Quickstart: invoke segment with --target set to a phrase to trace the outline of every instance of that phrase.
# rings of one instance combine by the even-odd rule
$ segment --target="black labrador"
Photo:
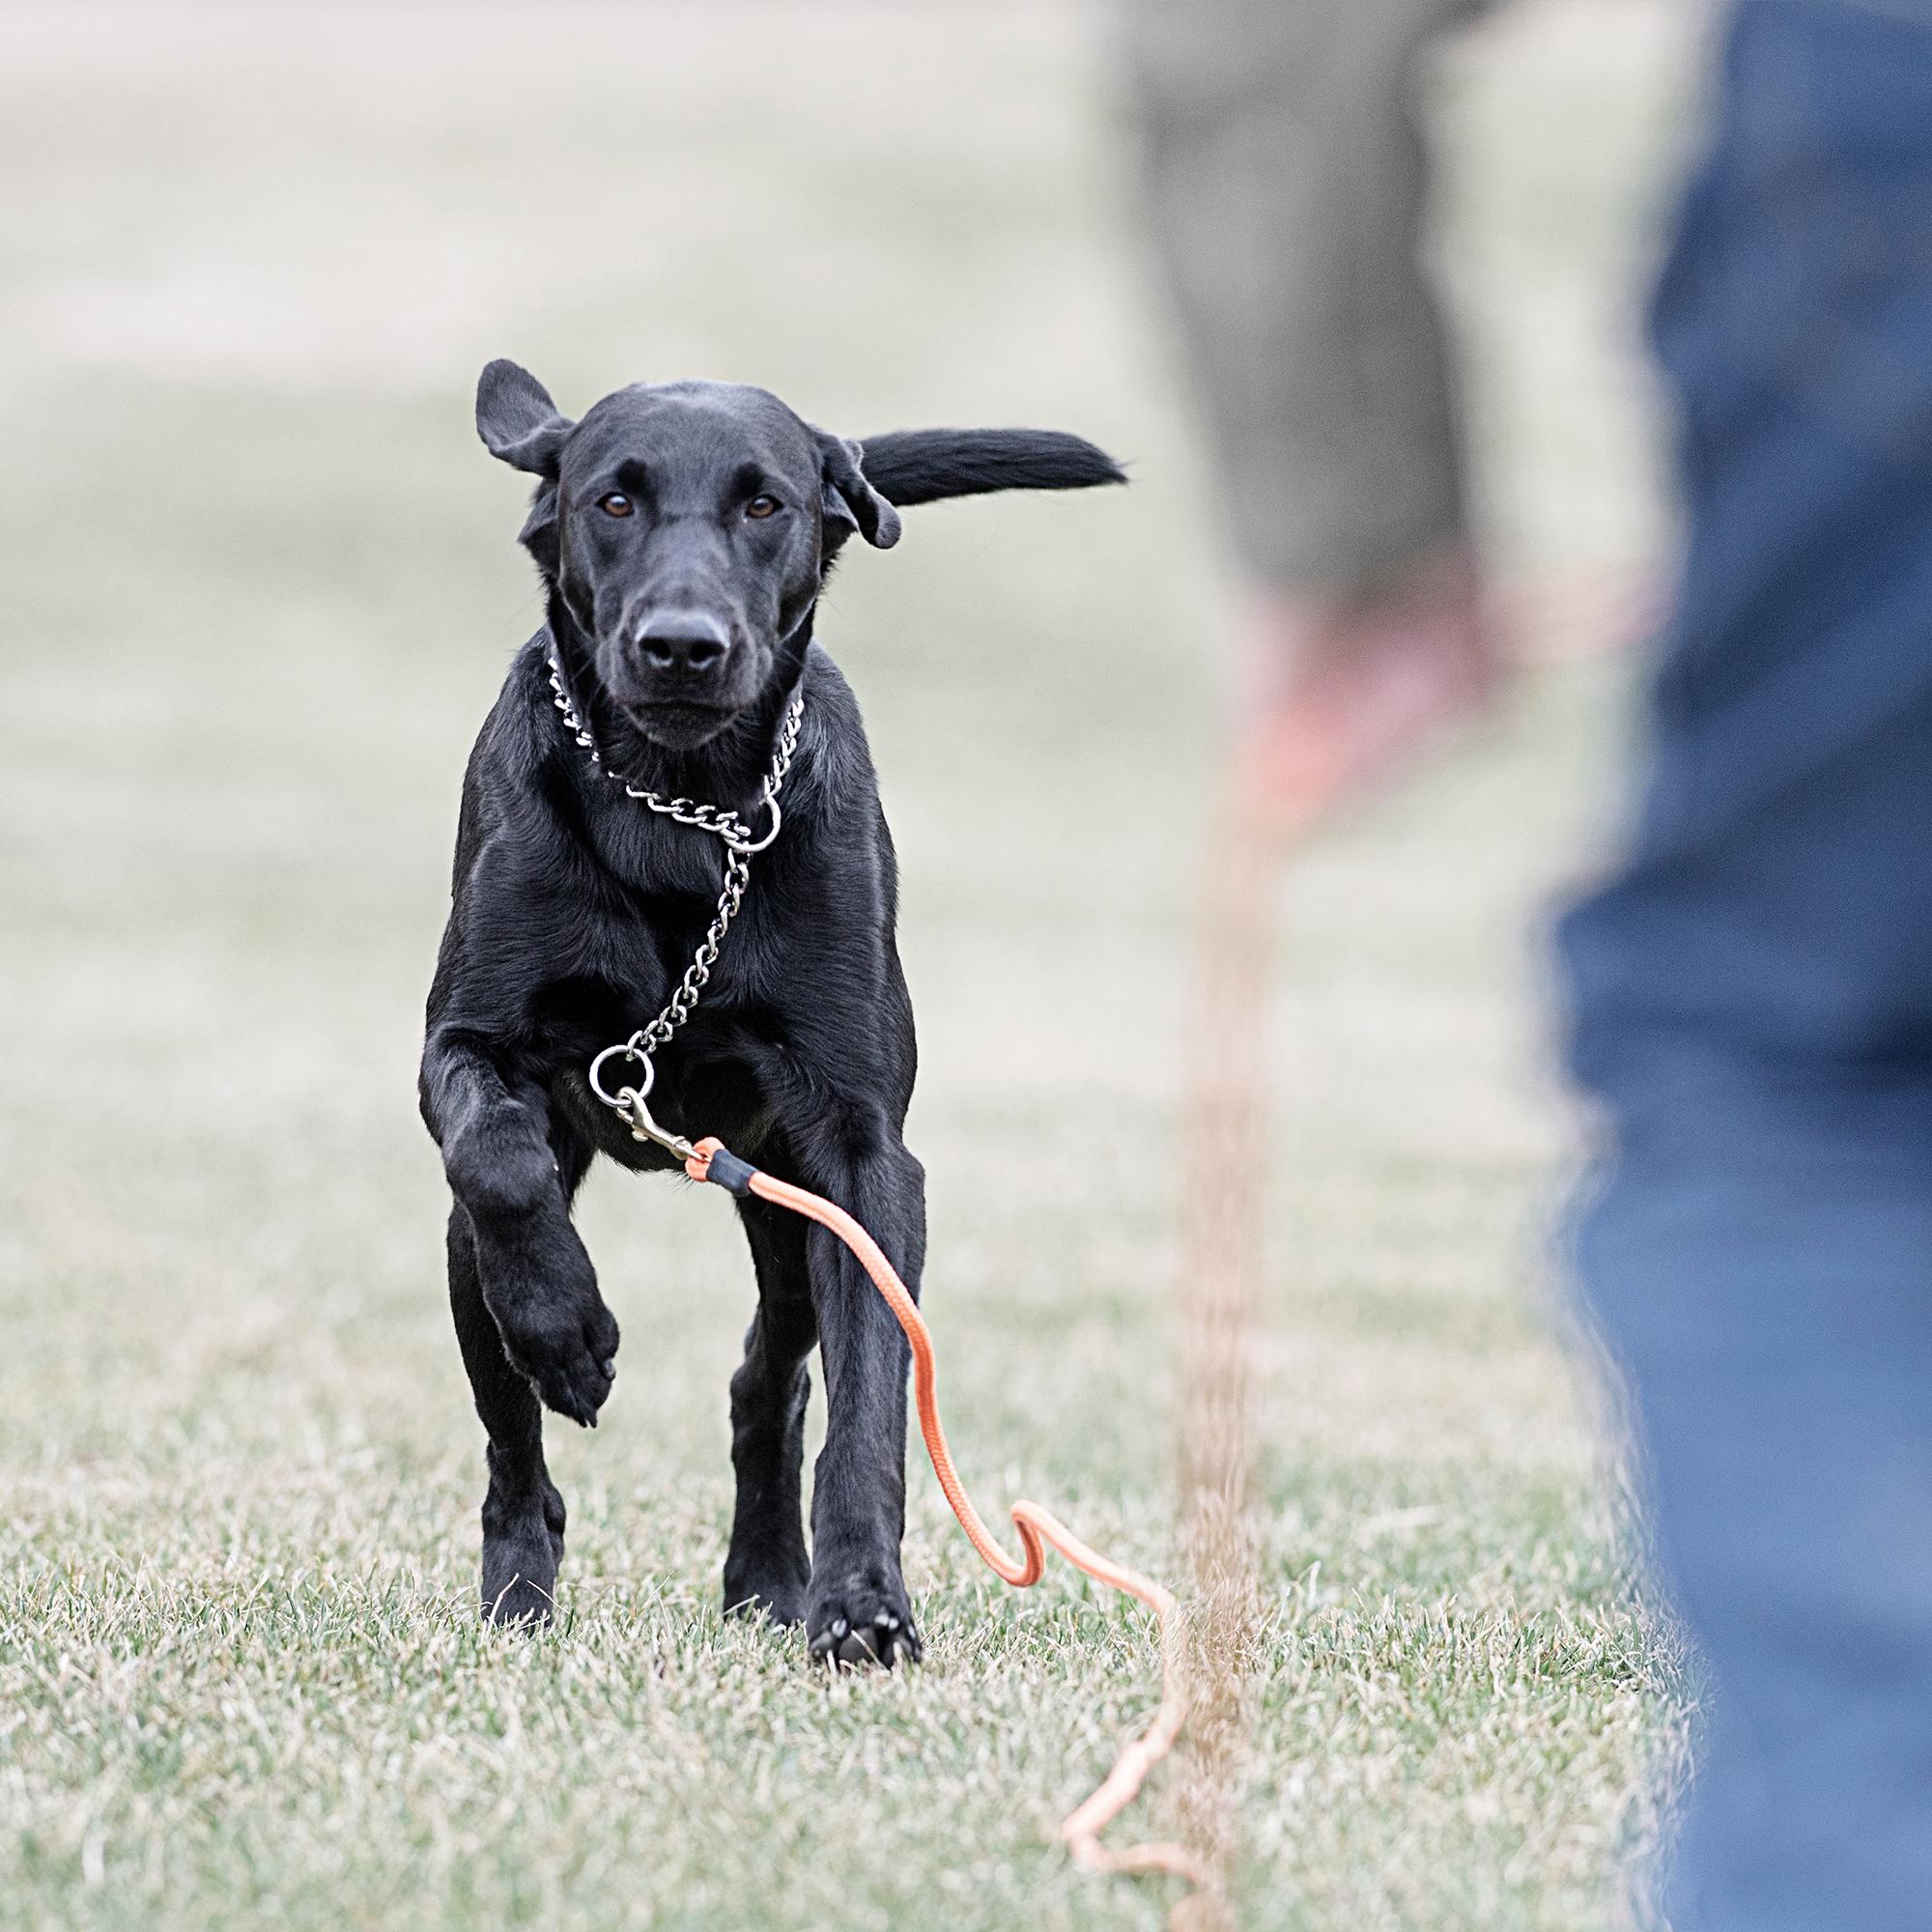
[[[639,803],[639,789],[736,813],[744,843],[772,828],[763,791],[789,708],[804,699],[781,815],[694,1012],[655,1057],[649,1109],[669,1129],[718,1136],[748,1161],[837,1200],[868,1226],[916,1295],[924,1253],[923,1173],[901,1138],[915,1073],[914,1020],[895,943],[896,866],[857,702],[812,631],[817,597],[839,549],[855,531],[883,550],[901,532],[895,506],[1007,489],[1070,489],[1124,480],[1115,462],[1081,439],[1051,432],[933,430],[852,442],[810,426],[763,389],[696,381],[624,388],[571,423],[527,371],[498,359],[479,381],[476,426],[493,455],[539,478],[521,540],[538,564],[548,624],[521,652],[471,753],[463,792],[450,914],[428,1004],[420,1100],[455,1199],[446,1240],[454,1324],[488,1440],[481,1601],[490,1618],[548,1620],[566,1515],[542,1455],[541,1405],[590,1426],[611,1388],[619,1334],[571,1220],[573,1195],[597,1151],[636,1170],[678,1166],[593,1094],[586,1069],[664,1007],[706,938],[728,854],[720,837]],[[908,1350],[887,1308],[839,1243],[766,1203],[739,1202],[759,1298],[730,1394],[737,1506],[724,1573],[725,1607],[806,1624],[811,1654],[851,1662],[919,1657],[920,1643],[900,1572]],[[808,1353],[818,1345],[830,1402],[807,1549],[800,1506]]]

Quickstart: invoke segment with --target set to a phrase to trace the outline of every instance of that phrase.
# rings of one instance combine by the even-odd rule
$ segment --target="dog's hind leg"
[[[804,1420],[810,1387],[806,1358],[815,1339],[803,1222],[762,1203],[748,1199],[739,1206],[758,1282],[759,1307],[746,1338],[744,1361],[731,1379],[732,1453],[737,1488],[733,1526],[724,1576],[726,1613],[764,1614],[782,1626],[803,1621],[810,1572],[801,1510]]]

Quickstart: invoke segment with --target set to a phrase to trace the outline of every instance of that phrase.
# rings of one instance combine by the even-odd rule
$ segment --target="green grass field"
[[[487,355],[526,360],[569,409],[626,380],[695,373],[757,380],[849,433],[934,420],[1064,423],[1134,460],[1132,492],[917,511],[899,551],[851,560],[820,629],[865,701],[904,867],[903,944],[924,1047],[910,1137],[931,1172],[930,1311],[956,1452],[989,1515],[1029,1492],[1128,1559],[1170,1573],[1177,1107],[1188,1047],[1189,923],[1209,765],[1216,582],[1201,460],[1139,261],[1103,14],[1060,5],[906,7],[8,7],[0,24],[0,1927],[1112,1927],[1160,1924],[1170,1893],[1071,1872],[1047,1838],[1154,1696],[1147,1621],[1059,1572],[1020,1598],[979,1570],[919,1465],[906,1563],[929,1646],[918,1673],[827,1682],[791,1642],[720,1621],[716,1598],[729,1493],[724,1389],[753,1293],[731,1216],[709,1195],[600,1175],[582,1215],[626,1343],[603,1428],[550,1436],[573,1521],[559,1629],[541,1638],[478,1631],[471,1608],[482,1448],[441,1301],[441,1174],[413,1112],[413,1064],[467,744],[537,605],[514,539],[521,491],[472,440],[469,392]],[[1252,1927],[1573,1928],[1610,1920],[1680,1768],[1691,1713],[1675,1644],[1634,1591],[1589,1378],[1565,1357],[1548,1243],[1577,1138],[1548,1070],[1534,922],[1607,812],[1628,669],[1602,660],[1533,671],[1482,740],[1326,838],[1285,886],[1271,1247],[1260,1354],[1265,1605],[1239,1904]],[[1681,120],[1690,27],[1669,0],[1537,3],[1443,60],[1435,86],[1447,160],[1441,255],[1467,338],[1487,523],[1506,573],[1539,580],[1645,556],[1660,541],[1627,315],[1651,203]],[[1172,1777],[1124,1825],[1172,1824]]]

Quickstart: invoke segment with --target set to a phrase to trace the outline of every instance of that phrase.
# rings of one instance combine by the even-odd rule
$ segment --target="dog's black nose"
[[[650,612],[637,627],[637,644],[643,661],[652,671],[704,672],[720,664],[731,646],[727,628],[718,619],[700,611],[669,610]]]

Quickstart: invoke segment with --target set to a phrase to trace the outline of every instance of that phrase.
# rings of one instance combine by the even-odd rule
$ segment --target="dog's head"
[[[703,746],[764,697],[778,675],[797,672],[809,611],[834,556],[855,531],[882,550],[897,542],[901,526],[895,507],[1009,490],[1069,491],[1126,480],[1117,462],[1092,443],[1065,432],[1019,429],[900,430],[854,443],[806,423],[767,390],[704,381],[632,386],[603,398],[577,423],[562,416],[540,383],[513,361],[492,361],[478,383],[477,427],[497,457],[540,478],[522,537],[585,648],[602,694],[644,736],[675,752]]]
[[[601,690],[643,735],[673,750],[693,749],[714,737],[763,696],[781,666],[781,645],[799,630],[838,546],[855,530],[880,549],[897,542],[901,525],[893,505],[865,479],[861,447],[806,423],[773,394],[752,386],[701,382],[632,386],[606,396],[575,423],[561,415],[542,384],[516,363],[497,359],[484,368],[477,394],[477,430],[494,456],[541,479],[522,537],[585,641]]]

